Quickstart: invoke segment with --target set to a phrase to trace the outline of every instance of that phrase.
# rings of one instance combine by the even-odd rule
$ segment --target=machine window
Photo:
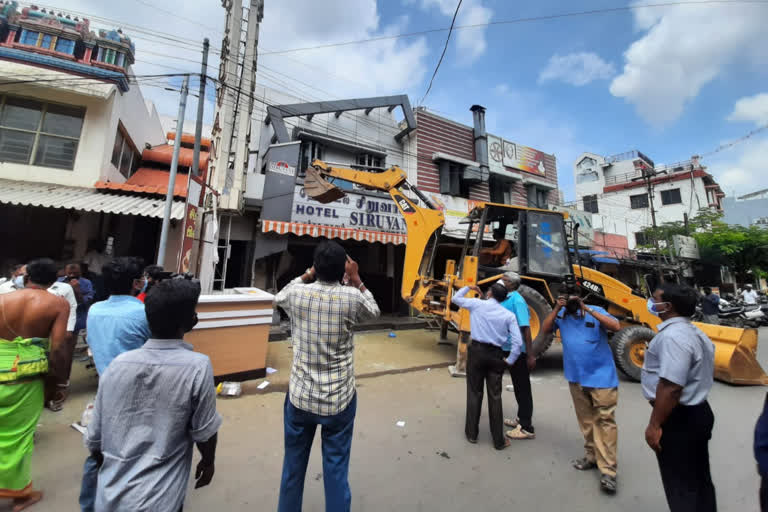
[[[534,212],[528,212],[527,236],[529,272],[562,276],[571,272],[564,236],[563,223],[563,216],[556,214],[549,214]]]

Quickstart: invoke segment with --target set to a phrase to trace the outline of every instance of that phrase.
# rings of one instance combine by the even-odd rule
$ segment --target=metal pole
[[[203,42],[203,50],[202,65],[200,77],[198,105],[195,133],[192,170],[191,175],[199,176],[199,159],[201,144],[205,99],[205,94],[207,75],[207,67],[209,47],[209,39],[205,38]]]
[[[175,139],[165,204],[157,261],[157,265],[163,266],[165,258],[171,214],[173,204],[174,190],[178,167],[178,161],[179,157],[188,90],[189,75],[184,77],[182,85]]]

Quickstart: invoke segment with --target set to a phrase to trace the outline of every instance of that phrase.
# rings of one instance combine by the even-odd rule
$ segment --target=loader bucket
[[[304,182],[304,188],[307,196],[321,203],[330,203],[344,197],[344,192],[339,188],[327,181],[316,168],[311,166],[306,169],[306,174]]]
[[[746,329],[699,323],[695,323],[715,344],[714,375],[716,379],[735,385],[768,385],[768,378],[756,358],[758,335],[757,329]]]

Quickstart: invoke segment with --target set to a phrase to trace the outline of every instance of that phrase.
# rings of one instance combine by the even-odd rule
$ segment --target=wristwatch
[[[362,291],[363,286],[364,288],[364,283],[361,282],[359,286],[358,285],[358,290]]]

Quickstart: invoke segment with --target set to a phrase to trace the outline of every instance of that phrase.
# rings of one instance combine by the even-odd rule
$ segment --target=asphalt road
[[[450,378],[445,367],[358,380],[358,412],[350,466],[354,511],[418,511],[489,510],[566,511],[571,512],[605,510],[640,512],[667,510],[655,458],[644,442],[644,430],[651,410],[636,383],[621,381],[617,414],[619,429],[619,487],[617,496],[605,496],[598,489],[598,473],[573,471],[569,461],[582,455],[582,443],[560,361],[558,345],[541,360],[533,379],[537,440],[517,441],[511,448],[499,452],[492,448],[485,413],[481,421],[481,432],[478,445],[468,444],[463,437],[465,380]],[[283,392],[265,392],[217,402],[225,421],[220,432],[215,481],[207,488],[188,491],[186,511],[276,510],[282,459],[282,418]],[[716,416],[714,437],[710,445],[712,471],[721,511],[757,511],[758,479],[751,450],[754,425],[767,391],[759,387],[735,387],[716,382],[709,399]],[[85,456],[79,434],[67,426],[82,410],[82,405],[95,388],[94,382],[81,376],[65,412],[55,415],[46,411],[41,419],[33,465],[34,482],[46,492],[45,499],[30,511],[76,511],[82,463]],[[322,472],[318,435],[307,474],[304,511],[324,511]],[[512,392],[504,391],[505,412],[514,415],[515,403]],[[764,368],[768,368],[768,348],[764,348],[759,358]]]

